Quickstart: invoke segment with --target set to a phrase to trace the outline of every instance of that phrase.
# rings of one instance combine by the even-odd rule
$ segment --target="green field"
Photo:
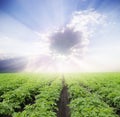
[[[120,117],[120,73],[77,73],[55,74],[43,74],[21,73],[2,73],[4,74],[0,74],[0,117]]]

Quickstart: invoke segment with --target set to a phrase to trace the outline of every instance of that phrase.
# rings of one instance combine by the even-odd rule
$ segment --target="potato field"
[[[62,74],[58,73],[54,74],[50,73],[46,74],[40,73],[5,73],[1,73],[0,76],[0,117],[120,117],[120,73],[68,73]]]

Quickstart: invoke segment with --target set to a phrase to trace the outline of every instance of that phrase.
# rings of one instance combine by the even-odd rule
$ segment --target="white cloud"
[[[50,30],[46,33],[40,33],[29,30],[22,24],[21,24],[10,17],[9,18],[6,14],[5,16],[6,18],[5,19],[7,23],[6,26],[4,23],[3,28],[4,26],[3,35],[0,40],[0,49],[2,49],[7,53],[24,54],[24,55],[29,53],[30,54],[51,54],[49,53],[56,55],[56,51],[55,52],[52,48],[51,50],[51,45],[54,39],[51,38],[55,37],[56,39],[58,35],[62,37],[63,38],[60,44],[56,43],[56,48],[52,47],[55,49],[57,49],[59,46],[61,50],[62,48],[64,49],[62,50],[63,52],[66,47],[66,51],[70,51],[69,52],[69,55],[65,55],[68,56],[77,56],[82,56],[87,49],[87,47],[89,43],[89,39],[93,32],[95,27],[100,24],[104,24],[104,16],[97,12],[93,10],[85,10],[87,11],[74,12],[69,22],[63,27],[58,27],[51,31]],[[11,26],[13,24],[17,24],[13,27]],[[28,41],[28,39],[29,38],[33,41]],[[15,30],[15,26],[19,29]],[[58,50],[57,54],[61,54]],[[9,28],[8,29],[7,24],[9,24]],[[68,39],[72,36],[74,36],[70,39],[72,40]],[[13,22],[10,24],[9,20],[10,21]],[[18,31],[16,32],[13,34],[14,31]],[[7,35],[9,37],[4,37]],[[64,44],[64,48],[63,48],[63,44]],[[22,36],[23,33],[23,38]],[[69,35],[68,33],[69,31]],[[27,42],[26,40],[27,38]],[[75,41],[76,39],[76,43]]]
[[[76,30],[81,31],[87,34],[87,36],[91,36],[91,35],[94,31],[97,26],[98,25],[102,25],[100,24],[104,25],[106,23],[105,20],[106,16],[104,16],[104,15],[97,12],[93,10],[86,10],[84,11],[74,12],[72,18],[70,22],[67,26],[68,27],[74,28]]]
[[[106,24],[106,20],[104,15],[97,12],[93,10],[87,10],[83,11],[77,11],[73,13],[71,18],[70,20],[65,26],[56,28],[48,31],[49,32],[40,33],[32,31],[23,32],[25,33],[25,37],[24,38],[28,35],[29,35],[31,41],[30,42],[23,40],[20,39],[19,35],[11,36],[11,32],[8,36],[10,37],[1,37],[0,42],[0,49],[3,50],[8,53],[13,53],[23,55],[33,55],[29,60],[28,63],[30,63],[26,66],[26,70],[31,68],[31,71],[43,70],[47,71],[47,66],[49,71],[50,69],[55,70],[61,71],[61,70],[65,71],[69,71],[75,69],[75,71],[79,70],[83,71],[88,70],[90,70],[93,65],[90,65],[86,63],[88,62],[82,60],[82,57],[85,55],[88,50],[88,46],[90,41],[90,39],[95,32],[98,27],[99,26],[104,25]],[[32,57],[35,55],[39,55],[36,57]],[[22,29],[22,25],[20,29],[21,31]],[[68,66],[72,66],[71,68]],[[34,36],[30,35],[33,34]],[[64,65],[64,70],[63,68]]]
[[[54,31],[49,37],[50,37],[50,50],[51,48],[52,45],[52,50],[50,51],[56,52],[58,54],[66,54],[67,57],[69,55],[67,54],[74,56],[83,56],[86,51],[88,50],[87,47],[88,47],[91,36],[94,34],[95,30],[98,26],[103,25],[106,23],[105,20],[106,17],[103,15],[93,10],[87,10],[77,12],[79,11],[74,12],[68,24],[65,26],[59,29]]]
[[[60,27],[53,30],[55,31],[49,31],[46,33],[41,33],[43,34],[37,33],[40,38],[40,42],[36,42],[37,46],[41,46],[40,52],[41,51],[42,51],[45,57],[48,53],[49,56],[47,60],[47,61],[51,61],[52,64],[47,65],[45,65],[49,67],[49,70],[52,69],[64,72],[65,71],[69,72],[70,71],[90,71],[90,69],[94,70],[96,69],[92,68],[92,64],[89,64],[89,61],[88,63],[82,59],[85,54],[88,50],[88,46],[90,41],[90,39],[95,32],[98,27],[99,26],[104,25],[106,24],[105,20],[106,21],[105,16],[93,10],[84,10],[86,11],[74,12],[69,22],[63,27]],[[47,62],[45,61],[41,61],[45,63]],[[71,68],[68,66],[72,66]],[[36,59],[33,60],[36,61]],[[30,66],[27,67],[30,68]],[[64,65],[64,70],[63,68]],[[38,68],[41,69],[43,68]]]

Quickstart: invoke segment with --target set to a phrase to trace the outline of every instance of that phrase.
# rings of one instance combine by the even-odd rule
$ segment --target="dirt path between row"
[[[70,110],[68,105],[69,103],[69,96],[67,86],[65,85],[65,81],[63,77],[63,88],[61,92],[60,99],[58,103],[58,107],[59,109],[57,113],[57,117],[70,117]]]

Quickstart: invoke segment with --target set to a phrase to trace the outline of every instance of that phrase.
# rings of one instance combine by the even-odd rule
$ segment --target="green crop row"
[[[74,78],[74,75],[73,78],[69,79],[67,79],[68,88],[70,97],[70,104],[69,104],[71,111],[71,117],[117,117],[117,116],[113,110],[114,109],[108,106],[110,105],[108,105],[99,98],[99,95],[95,94],[92,94],[87,90],[81,86],[80,87],[79,79]]]
[[[5,116],[16,117],[54,117],[58,116],[56,114],[58,110],[57,103],[60,98],[60,94],[63,87],[63,79],[62,81],[63,76],[62,76],[58,74],[33,74],[25,73],[27,74],[21,73],[19,74],[17,73],[13,74],[0,74],[0,115],[1,117]],[[118,117],[118,115],[116,115],[116,111],[120,109],[120,74],[118,73],[84,73],[86,74],[81,73],[75,74],[65,74],[64,76],[65,85],[69,86],[67,87],[69,94],[70,103],[68,105],[70,108],[71,117]]]
[[[50,84],[52,85],[47,86],[47,85],[39,89],[40,94],[35,97],[36,99],[35,103],[31,105],[27,105],[24,110],[24,111],[19,113],[15,113],[14,112],[13,117],[56,117],[56,112],[55,112],[57,109],[57,103],[56,103],[59,99],[60,98],[60,94],[62,87],[62,83],[61,79],[57,79]]]
[[[13,74],[12,76],[9,74],[0,74],[0,96],[4,94],[9,91],[14,90],[21,86],[22,84],[27,82],[28,78],[22,77],[20,76],[22,75]]]
[[[104,74],[95,74],[93,75],[92,73],[91,78],[89,74],[89,76],[84,76],[81,81],[81,78],[80,81],[81,82],[84,84],[84,85],[89,87],[92,91],[93,92],[101,96],[102,100],[103,100],[108,104],[113,107],[117,109],[115,110],[120,110],[120,74],[118,73],[112,74],[114,73],[108,73]]]
[[[0,114],[1,116],[6,115],[12,115],[16,110],[20,110],[21,108],[21,104],[24,107],[28,101],[30,102],[32,101],[32,97],[38,93],[39,88],[50,85],[50,83],[54,80],[53,76],[49,76],[53,78],[48,78],[48,75],[47,77],[45,76],[41,76],[41,78],[39,74],[38,76],[33,75],[33,76],[29,75],[27,77],[27,81],[23,84],[21,84],[21,86],[17,88],[15,86],[17,86],[12,84],[13,85],[13,90],[10,90],[2,95],[1,98],[3,99],[0,103]],[[21,76],[23,77],[22,79],[17,77],[17,80],[15,76],[14,78],[14,75],[11,75],[11,80],[13,76],[14,83],[15,84],[19,84],[18,80],[23,80],[24,82],[24,78],[26,79],[25,75]],[[32,77],[30,79],[30,76]],[[9,81],[7,82],[11,83]],[[4,85],[6,84],[5,82]],[[9,79],[9,77],[7,78]],[[7,79],[6,77],[5,79]],[[14,88],[15,87],[15,89]]]

